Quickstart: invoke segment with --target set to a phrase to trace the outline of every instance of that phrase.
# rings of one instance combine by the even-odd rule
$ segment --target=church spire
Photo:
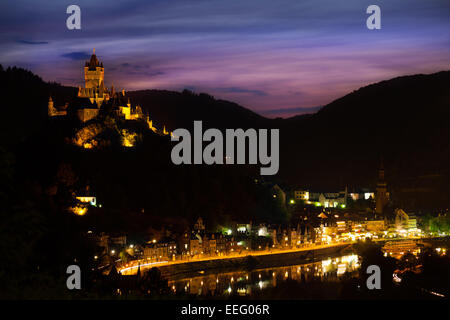
[[[381,158],[379,171],[378,176],[378,181],[376,189],[376,205],[375,210],[376,214],[382,215],[384,211],[385,207],[388,203],[387,183],[385,181],[385,176],[383,158]]]
[[[384,181],[385,177],[384,172],[384,166],[383,157],[381,157],[380,161],[379,174],[379,178],[378,176],[379,181]]]

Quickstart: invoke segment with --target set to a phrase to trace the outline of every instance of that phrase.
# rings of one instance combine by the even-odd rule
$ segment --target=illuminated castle
[[[114,86],[109,89],[105,86],[104,77],[105,70],[102,63],[97,57],[94,49],[90,60],[85,62],[84,71],[85,87],[79,86],[76,99],[69,105],[68,103],[61,107],[55,107],[51,96],[49,97],[48,106],[48,117],[66,116],[68,107],[75,112],[78,119],[84,123],[97,117],[102,110],[115,113],[118,116],[126,120],[141,120],[146,122],[150,130],[162,135],[167,135],[169,134],[164,125],[162,130],[156,129],[150,119],[148,114],[144,115],[141,107],[137,105],[133,106],[123,90],[120,92],[116,92]]]
[[[94,49],[90,60],[85,62],[84,70],[85,86],[84,88],[80,87],[78,89],[78,103],[77,114],[79,119],[83,122],[85,122],[97,117],[103,105],[107,105],[112,99],[113,109],[127,120],[134,120],[143,118],[142,109],[138,106],[132,108],[129,98],[126,99],[124,90],[120,93],[116,93],[113,86],[109,89],[105,87],[104,80],[104,70],[103,63],[98,60]]]

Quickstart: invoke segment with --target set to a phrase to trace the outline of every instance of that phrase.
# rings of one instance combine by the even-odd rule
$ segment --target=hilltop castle
[[[102,111],[108,112],[112,112],[126,120],[142,120],[147,122],[149,129],[159,134],[165,135],[169,134],[164,126],[162,130],[156,129],[150,119],[148,114],[144,115],[142,108],[138,105],[132,105],[124,90],[120,92],[116,92],[114,86],[109,89],[105,86],[104,77],[104,69],[103,64],[97,57],[94,49],[90,60],[85,62],[84,69],[84,74],[85,84],[84,88],[79,85],[77,96],[71,104],[67,103],[63,106],[55,107],[51,96],[49,97],[48,106],[48,113],[49,117],[67,116],[69,109],[73,110],[80,121],[84,123],[96,118]]]

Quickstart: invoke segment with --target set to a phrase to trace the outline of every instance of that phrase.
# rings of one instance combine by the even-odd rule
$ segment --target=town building
[[[314,203],[318,205],[322,206],[326,208],[336,208],[338,207],[345,208],[347,204],[347,196],[348,198],[347,187],[345,190],[337,192],[309,192],[309,203]]]
[[[203,254],[212,256],[217,254],[217,241],[216,239],[217,235],[213,233],[212,234],[208,234],[204,235],[203,240],[203,244],[202,248]]]
[[[195,233],[191,234],[189,241],[189,254],[192,256],[203,254],[203,240],[201,235],[197,233],[198,234],[193,234]]]
[[[375,199],[375,193],[370,189],[364,188],[360,188],[362,189],[352,191],[348,193],[349,198],[354,201],[363,200],[371,200]]]
[[[194,231],[199,232],[205,232],[205,230],[206,228],[202,218],[200,217],[199,217],[194,225]]]
[[[97,200],[95,196],[77,196],[76,199],[82,203],[85,203],[95,207],[96,205],[97,207]]]
[[[143,250],[144,256],[145,259],[155,261],[172,260],[176,260],[177,250],[177,245],[175,241],[171,239],[164,239],[160,241],[155,243],[151,243],[146,245]]]
[[[380,233],[386,230],[387,230],[387,224],[385,220],[370,220],[366,222],[366,230],[372,232],[376,233]]]
[[[396,209],[395,212],[395,216],[394,225],[397,232],[415,232],[417,229],[417,221],[416,217],[412,215],[408,215],[404,210],[400,209]]]
[[[295,190],[294,193],[294,198],[297,200],[308,201],[309,199],[309,191],[305,190]]]

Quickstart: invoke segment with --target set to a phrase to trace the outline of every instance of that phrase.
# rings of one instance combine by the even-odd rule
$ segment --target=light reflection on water
[[[272,287],[277,287],[277,284],[287,280],[292,280],[300,282],[306,282],[314,280],[329,281],[338,281],[347,272],[354,273],[358,269],[360,265],[358,256],[353,254],[344,256],[327,259],[313,263],[280,267],[275,267],[260,269],[249,271],[242,270],[230,272],[214,273],[207,275],[201,275],[189,278],[169,281],[169,286],[174,293],[180,292],[198,295],[224,295],[237,294],[245,296],[251,295],[256,290],[261,290]]]

